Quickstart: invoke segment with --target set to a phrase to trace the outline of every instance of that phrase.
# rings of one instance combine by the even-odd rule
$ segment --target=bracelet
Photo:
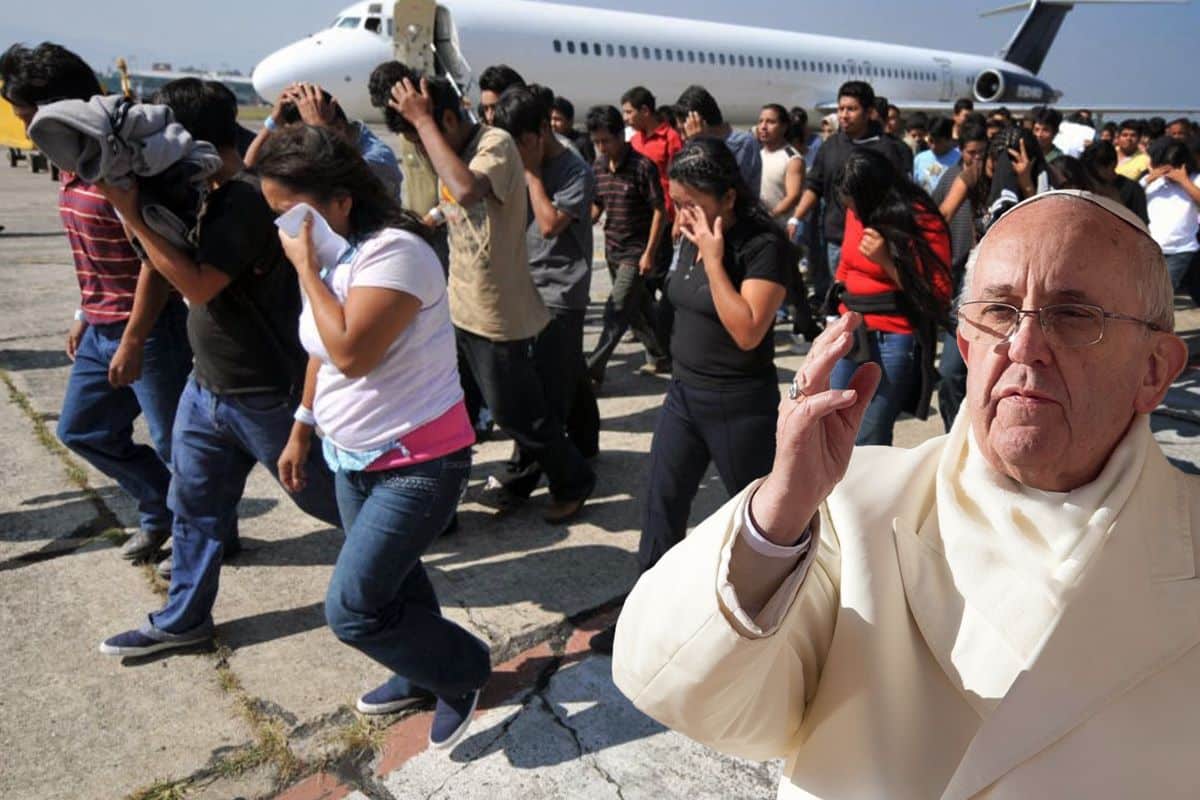
[[[441,225],[445,223],[445,216],[443,211],[438,206],[434,206],[428,213],[430,217],[436,225]]]
[[[263,126],[268,132],[274,132],[278,126],[275,120],[272,116],[267,116],[264,121]]]
[[[786,225],[794,225],[798,226],[801,224],[801,220],[794,216],[789,218]]]
[[[86,321],[86,317],[82,309],[76,309],[73,316],[74,320],[78,322]]]
[[[299,405],[294,414],[294,420],[310,427],[316,427],[317,421],[311,409],[303,405]]]

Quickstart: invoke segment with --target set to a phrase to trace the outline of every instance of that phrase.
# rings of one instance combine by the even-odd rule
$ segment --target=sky
[[[58,0],[52,2],[20,4],[20,14],[6,14],[2,39],[31,43],[49,38],[77,51],[101,72],[107,72],[118,55],[145,69],[155,60],[214,69],[236,68],[246,73],[267,53],[328,25],[346,2],[323,3],[312,0],[209,0],[202,4],[186,4],[173,0]],[[1200,107],[1200,57],[1195,34],[1200,31],[1200,2],[1183,5],[1078,5],[1067,17],[1040,75],[1064,94],[1063,103],[1094,105],[1135,105],[1154,108]],[[891,0],[837,0],[828,2],[764,0],[705,4],[680,0],[561,0],[567,3],[858,38],[989,55],[1002,49],[1021,20],[1022,12],[981,19],[978,13],[1006,4],[1010,0],[925,0],[916,3]]]

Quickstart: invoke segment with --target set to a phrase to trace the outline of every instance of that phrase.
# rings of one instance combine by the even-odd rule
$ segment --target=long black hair
[[[349,221],[352,233],[357,238],[365,238],[386,227],[399,228],[429,241],[429,231],[416,215],[403,209],[369,168],[356,147],[339,134],[327,128],[299,124],[283,127],[267,139],[252,170],[261,177],[278,181],[292,191],[313,196],[321,202],[327,202],[339,196],[349,195],[353,200]]]
[[[930,247],[927,237],[931,225],[948,236],[948,228],[937,206],[927,192],[901,172],[888,158],[873,150],[858,147],[851,152],[838,176],[837,191],[842,198],[849,200],[864,227],[876,229],[885,238],[898,273],[902,289],[913,304],[918,317],[948,325],[948,304],[936,296],[932,280],[934,269],[942,269],[949,278],[949,264]]]
[[[755,231],[771,231],[786,242],[786,235],[762,205],[758,196],[751,191],[743,178],[735,157],[723,140],[707,136],[698,136],[689,140],[674,157],[668,170],[669,178],[718,199],[723,198],[730,189],[735,190],[734,213],[736,221],[747,224]],[[726,230],[733,224],[734,220],[728,220]]]

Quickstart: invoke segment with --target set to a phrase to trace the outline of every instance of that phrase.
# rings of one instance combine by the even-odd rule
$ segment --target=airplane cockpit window
[[[394,20],[390,18],[387,21],[387,35],[389,39],[394,39]]]
[[[364,25],[366,30],[379,34],[382,30],[382,20],[378,17],[368,17]]]
[[[341,28],[358,28],[361,21],[361,17],[343,17],[337,23],[336,27]]]

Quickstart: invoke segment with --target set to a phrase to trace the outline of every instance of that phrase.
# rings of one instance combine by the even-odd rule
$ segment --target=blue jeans
[[[418,686],[443,697],[457,697],[482,686],[490,674],[489,647],[460,626],[442,616],[435,592],[420,558],[449,522],[469,478],[471,459],[469,447],[447,456],[412,466],[382,471],[339,471],[336,476],[337,497],[346,538],[338,557],[325,600],[326,619],[336,637],[394,672],[393,686],[406,694]]]
[[[920,374],[915,355],[916,339],[912,334],[899,334],[870,330],[871,354],[870,360],[881,364],[883,373],[879,387],[866,412],[856,440],[856,445],[891,445],[893,440],[893,428],[896,420],[918,386]],[[830,381],[832,389],[846,389],[859,363],[844,357],[835,365]]]
[[[1198,251],[1188,251],[1179,253],[1169,254],[1164,256],[1173,287],[1176,291],[1180,289],[1192,265],[1197,259]]]
[[[262,464],[278,480],[277,461],[288,439],[293,421],[293,403],[286,393],[268,392],[237,395],[217,395],[203,388],[192,377],[180,398],[173,434],[172,479],[167,503],[174,514],[172,553],[173,569],[167,605],[149,616],[152,627],[178,635],[212,624],[211,611],[217,594],[221,561],[229,533],[236,528],[236,514],[249,472],[256,463]],[[322,456],[319,442],[314,441],[305,466],[307,486],[291,498],[303,511],[335,528],[340,525],[332,476]]]
[[[192,356],[186,333],[187,310],[182,301],[174,300],[165,306],[144,344],[142,376],[129,387],[113,388],[107,374],[126,327],[126,322],[88,326],[81,339],[69,378],[56,432],[62,443],[119,484],[137,503],[140,528],[147,530],[170,530],[171,516],[166,503],[170,475],[171,435],[177,404],[191,369]],[[133,423],[139,415],[144,413],[154,448],[133,441]]]
[[[966,396],[967,367],[959,350],[955,332],[951,330],[944,333],[942,340],[943,348],[938,368],[940,375],[938,387],[938,405],[945,429],[948,433]]]

